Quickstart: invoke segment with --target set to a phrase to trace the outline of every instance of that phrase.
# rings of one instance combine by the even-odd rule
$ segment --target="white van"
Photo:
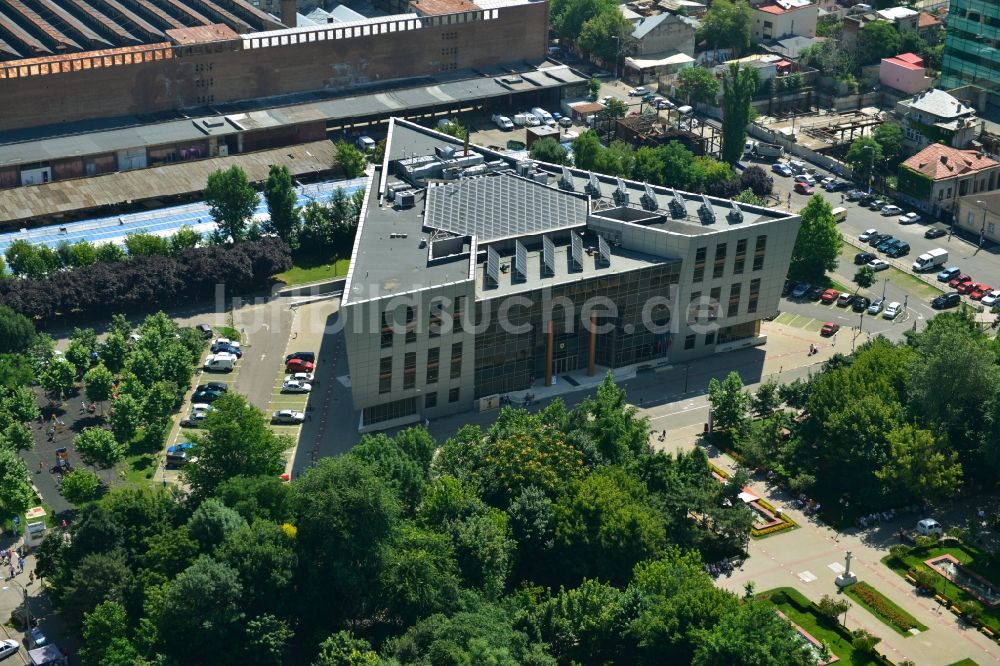
[[[367,136],[363,135],[357,138],[356,144],[359,149],[365,152],[369,152],[374,150],[376,146],[376,142],[371,138]]]
[[[207,371],[222,372],[229,372],[233,370],[237,359],[235,355],[223,352],[219,353],[207,355],[203,368]]]
[[[540,107],[535,107],[531,109],[531,113],[542,123],[548,125],[554,125],[555,121],[550,113],[544,109]]]
[[[832,210],[832,214],[833,218],[836,223],[840,223],[846,220],[848,210],[844,207],[837,207]]]
[[[687,115],[693,112],[693,107],[689,105],[683,105],[677,109],[679,113],[683,115]]]
[[[917,533],[924,536],[941,536],[943,533],[943,529],[939,522],[930,518],[919,520],[917,526]]]

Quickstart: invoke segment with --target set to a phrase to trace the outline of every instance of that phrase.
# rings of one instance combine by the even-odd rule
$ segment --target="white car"
[[[910,212],[903,215],[899,217],[899,223],[905,225],[909,224],[913,224],[920,221],[920,216],[914,212]]]
[[[880,210],[880,214],[886,217],[902,213],[902,209],[898,206],[889,204],[885,206]]]
[[[303,382],[312,383],[314,379],[314,373],[304,372],[295,373],[286,375],[284,381],[298,381]]]
[[[567,116],[564,116],[559,119],[558,124],[564,128],[568,128],[572,127],[573,123],[571,118]]]
[[[826,186],[836,182],[836,178],[832,177],[828,177],[824,178],[820,181],[820,185],[824,187],[825,188]]]
[[[991,307],[1000,304],[1000,290],[993,290],[986,295],[982,297],[981,302],[984,306]]]
[[[607,106],[610,100],[614,97],[610,95],[605,95],[607,96],[602,97],[600,101],[600,104]]]
[[[878,230],[873,228],[866,230],[859,235],[858,240],[862,242],[868,242],[874,235],[878,234]]]
[[[883,318],[891,320],[894,319],[900,312],[903,306],[898,302],[893,301],[887,305],[883,314]]]
[[[305,413],[293,410],[280,410],[273,413],[272,418],[272,422],[278,424],[299,424],[304,422],[305,418]]]
[[[289,380],[282,383],[281,393],[309,393],[311,390],[311,384],[309,383],[296,380]]]
[[[888,269],[891,265],[885,261],[881,259],[872,259],[867,265],[876,272]]]
[[[799,182],[807,184],[810,186],[815,186],[816,182],[815,177],[810,174],[804,174],[799,174],[794,177],[794,182]]]
[[[643,87],[637,87],[630,90],[628,94],[630,97],[643,96],[650,92],[647,88]]]
[[[17,653],[19,648],[17,641],[9,639],[0,640],[0,659],[4,659]]]

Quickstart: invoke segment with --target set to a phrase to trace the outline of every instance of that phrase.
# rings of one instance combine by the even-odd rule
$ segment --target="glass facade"
[[[941,88],[948,89],[970,84],[994,90],[1000,89],[1000,3],[995,0],[951,0],[949,11],[942,67]]]
[[[614,304],[614,317],[606,305],[596,302],[593,309],[598,314],[595,353],[596,364],[614,368],[666,357],[671,337],[665,330],[670,321],[672,303],[667,302],[673,287],[678,283],[680,264],[654,266],[619,274],[611,274],[523,294],[531,302],[505,307],[503,297],[477,303],[476,321],[482,331],[476,335],[475,366],[475,396],[479,397],[528,389],[536,378],[545,377],[548,335],[544,318],[552,302],[551,317],[553,324],[553,373],[559,374],[588,367],[591,331],[582,321],[590,316],[582,307],[591,299],[604,298]],[[575,304],[577,311],[569,312],[563,303]],[[644,315],[653,322],[652,331],[643,321]]]

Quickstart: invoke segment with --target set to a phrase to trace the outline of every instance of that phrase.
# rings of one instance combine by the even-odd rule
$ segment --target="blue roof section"
[[[205,201],[190,204],[116,216],[92,219],[60,226],[49,226],[4,234],[0,234],[0,253],[4,252],[10,244],[17,240],[26,240],[34,244],[43,244],[53,248],[64,242],[72,243],[83,240],[96,244],[108,242],[122,243],[126,235],[132,233],[149,233],[168,237],[186,225],[203,234],[212,233],[216,227]],[[348,180],[328,181],[296,187],[297,205],[304,206],[312,201],[329,201],[338,186],[350,194],[365,187],[368,178],[357,178]],[[267,218],[267,207],[262,197],[254,215],[258,219]]]
[[[654,16],[646,17],[639,21],[631,36],[636,39],[642,39],[650,32],[672,16],[671,14],[665,13]]]

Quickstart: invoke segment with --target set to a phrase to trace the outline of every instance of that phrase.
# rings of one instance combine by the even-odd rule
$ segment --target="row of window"
[[[441,50],[441,56],[457,56],[458,52],[458,47],[448,47]]]
[[[696,291],[691,294],[691,307],[695,308],[693,313],[689,310],[688,317],[689,321],[711,321],[718,318],[721,305],[721,287],[713,287],[709,293],[709,301],[707,305],[707,311],[702,311],[702,292]],[[742,291],[742,283],[735,283],[730,286],[726,316],[733,317],[739,315],[739,308]],[[758,277],[749,281],[747,314],[757,313],[761,281]]]
[[[727,256],[727,243],[718,243],[715,248],[714,262],[712,269],[712,279],[722,278],[725,272],[725,267]],[[744,274],[748,242],[747,239],[739,239],[736,244],[733,266],[733,275],[740,275]],[[693,276],[693,282],[697,283],[704,280],[706,268],[707,247],[696,248]],[[752,268],[753,272],[763,269],[767,238],[765,234],[756,237]]]
[[[384,311],[382,315],[381,330],[381,348],[385,349],[393,346],[396,334],[400,328],[404,335],[404,343],[416,342],[418,324],[415,306],[404,306],[404,321],[400,324],[393,311]],[[438,337],[444,332],[457,328],[460,320],[464,313],[466,301],[466,296],[459,296],[454,299],[452,311],[452,322],[449,326],[445,319],[444,303],[439,299],[432,301],[429,307],[428,333],[431,338]]]
[[[425,384],[436,384],[439,379],[440,361],[441,351],[440,347],[434,347],[427,350],[425,370]],[[403,389],[414,389],[416,384],[417,352],[405,352],[403,367]],[[383,394],[392,391],[392,356],[388,356],[380,358],[379,379],[379,393]],[[460,379],[462,370],[463,346],[462,341],[451,344],[451,350],[449,375],[450,379]]]

